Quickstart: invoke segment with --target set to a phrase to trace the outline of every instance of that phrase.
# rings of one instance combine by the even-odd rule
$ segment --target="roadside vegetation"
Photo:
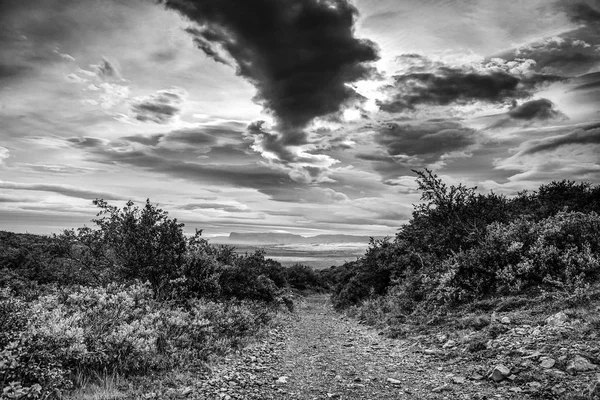
[[[320,288],[314,271],[300,265],[287,269],[269,258],[261,250],[248,254],[237,254],[232,247],[211,245],[198,232],[192,237],[185,237],[182,224],[148,201],[142,208],[129,201],[122,209],[96,199],[99,211],[92,227],[84,227],[49,237],[0,231],[0,387],[2,399],[42,399],[62,397],[89,384],[104,385],[114,380],[182,368],[200,368],[207,360],[240,349],[268,326],[277,312],[293,310],[295,296],[301,291]]]
[[[333,288],[332,300],[337,310],[344,310],[373,325],[386,326],[397,335],[408,328],[405,323],[421,325],[454,312],[486,304],[488,311],[505,302],[506,298],[520,298],[520,308],[542,302],[549,307],[553,300],[556,308],[587,305],[599,295],[600,264],[600,186],[570,181],[556,181],[542,186],[536,191],[525,191],[511,198],[493,193],[482,194],[463,185],[449,186],[430,170],[416,171],[422,202],[414,207],[412,219],[399,229],[395,237],[371,242],[366,254],[357,260],[323,272]]]

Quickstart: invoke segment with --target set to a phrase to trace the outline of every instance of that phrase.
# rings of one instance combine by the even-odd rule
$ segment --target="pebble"
[[[433,389],[432,390],[433,393],[437,393],[445,391],[452,391],[453,389],[447,385],[441,385],[443,386],[439,386]]]
[[[393,378],[387,378],[386,381],[391,384],[396,385],[401,385],[402,383],[401,381]]]
[[[547,369],[551,368],[556,364],[556,360],[555,360],[551,358],[545,358],[541,361],[540,365],[542,368]]]
[[[490,373],[490,379],[494,380],[495,382],[499,382],[503,380],[509,376],[510,374],[510,369],[507,367],[501,364],[500,364],[493,368],[491,375]]]
[[[561,311],[561,312],[555,314],[551,316],[546,319],[546,324],[554,326],[562,326],[568,321],[568,317],[565,313]]]
[[[567,365],[566,370],[570,373],[580,372],[584,372],[592,370],[596,368],[596,366],[583,357],[578,355],[573,358]]]

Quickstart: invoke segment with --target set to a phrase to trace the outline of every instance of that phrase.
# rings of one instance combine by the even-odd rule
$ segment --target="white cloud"
[[[1,146],[0,147],[0,165],[2,165],[5,159],[6,159],[10,156],[9,154],[9,150]]]

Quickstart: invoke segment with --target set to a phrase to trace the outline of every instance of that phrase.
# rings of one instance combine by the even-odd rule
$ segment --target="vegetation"
[[[97,199],[94,204],[100,209],[92,227],[84,227],[49,237],[0,232],[0,387],[3,399],[42,399],[58,397],[96,376],[137,375],[184,366],[189,368],[215,356],[240,348],[267,325],[277,310],[293,308],[292,289],[302,290],[316,286],[315,273],[306,267],[297,266],[287,270],[260,250],[250,254],[237,254],[232,246],[211,246],[198,230],[193,237],[185,237],[182,224],[148,201],[140,208],[130,201],[121,209]]]
[[[238,254],[233,247],[212,245],[197,232],[191,237],[184,236],[183,225],[148,201],[141,208],[129,201],[122,209],[97,199],[94,203],[100,209],[92,227],[84,227],[49,237],[0,232],[0,382],[3,399],[38,399],[57,398],[97,376],[134,376],[181,367],[192,368],[211,358],[240,348],[265,328],[278,310],[293,310],[293,298],[297,292],[330,290],[335,308],[349,311],[367,323],[384,326],[395,335],[401,335],[408,319],[435,325],[453,310],[473,308],[482,312],[508,310],[531,304],[548,306],[548,298],[563,298],[576,306],[598,296],[600,284],[600,186],[568,181],[554,182],[510,198],[493,193],[483,194],[462,185],[448,186],[429,170],[415,171],[423,202],[415,206],[411,221],[400,228],[395,237],[372,241],[363,258],[319,272],[300,264],[285,268],[259,250],[249,254]],[[486,314],[461,318],[454,321],[459,328],[497,329]],[[482,346],[474,342],[474,353]]]
[[[544,292],[555,292],[571,298],[584,298],[587,288],[600,281],[600,186],[568,181],[552,182],[533,192],[522,192],[511,199],[494,193],[483,194],[462,185],[448,186],[430,170],[416,171],[422,203],[415,206],[411,221],[400,228],[394,239],[372,241],[366,254],[355,262],[331,269],[327,274],[333,285],[332,301],[338,309],[354,308],[363,318],[374,323],[383,321],[390,316],[430,316],[431,312],[503,295],[531,295]]]

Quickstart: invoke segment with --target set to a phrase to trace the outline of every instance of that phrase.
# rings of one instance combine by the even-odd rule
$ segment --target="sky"
[[[431,169],[449,184],[462,184],[510,196],[562,178],[600,184],[600,0],[233,0],[0,0],[0,230],[46,234],[90,224],[96,213],[92,200],[99,197],[120,208],[130,199],[141,205],[148,199],[185,224],[188,231],[203,229],[206,237],[237,232],[286,232],[310,236],[320,234],[392,235],[411,218],[412,205],[419,202],[414,170]]]

